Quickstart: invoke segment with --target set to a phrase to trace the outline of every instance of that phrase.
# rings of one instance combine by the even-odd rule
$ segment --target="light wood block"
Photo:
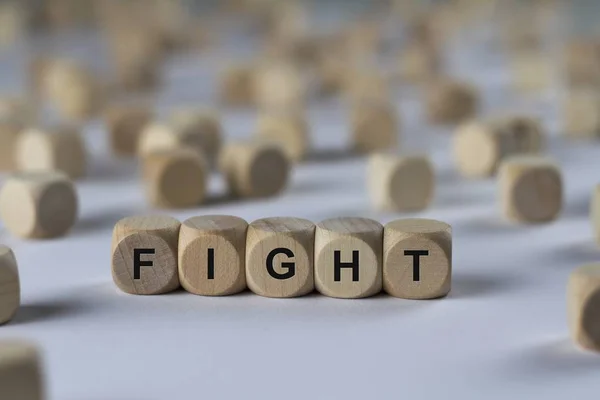
[[[3,98],[0,98],[0,120],[7,119],[12,120],[16,123],[23,125],[26,125],[34,123],[36,119],[36,111],[31,103],[23,98],[17,97],[7,97]]]
[[[352,148],[359,153],[368,153],[393,149],[399,145],[400,123],[398,114],[391,103],[387,102],[364,102],[355,105],[351,111],[352,141]]]
[[[1,325],[11,320],[19,308],[20,302],[20,290],[19,273],[16,259],[12,251],[9,247],[0,244],[0,325]]]
[[[16,143],[16,162],[19,171],[48,171],[55,170],[63,172],[72,179],[77,179],[85,176],[87,168],[87,154],[84,141],[77,129],[71,126],[62,125],[41,129],[35,128],[23,130]]]
[[[450,292],[451,286],[452,262],[452,231],[450,226],[443,222],[427,219],[404,219],[390,222],[384,227],[383,257],[383,287],[386,292],[395,297],[410,299],[431,299],[445,296]]]
[[[254,91],[258,107],[264,110],[285,110],[304,109],[306,102],[306,90],[307,84],[301,73],[293,64],[274,62],[263,65],[257,69],[254,79]]]
[[[238,197],[261,198],[275,196],[284,190],[289,180],[291,163],[281,146],[276,143],[260,140],[229,142],[224,148],[220,157],[219,166],[226,179],[231,194]]]
[[[46,398],[43,372],[42,367],[41,356],[37,346],[32,343],[21,340],[11,340],[5,339],[0,342],[0,398],[8,400],[42,400]]]
[[[175,149],[171,150],[156,151],[143,157],[143,178],[149,202],[157,207],[176,208],[183,208],[197,206],[205,199],[209,174],[208,167],[202,155],[192,149]]]
[[[72,227],[77,219],[78,209],[78,199],[74,184],[64,173],[53,171],[46,172],[28,172],[18,173],[8,178],[0,192],[0,214],[5,226],[12,234],[22,238],[34,238],[38,239],[59,237],[65,235]]]
[[[554,82],[552,61],[546,56],[537,52],[527,52],[516,54],[512,61],[512,67],[513,85],[517,90],[525,92],[538,92],[546,89]]]
[[[362,298],[372,296],[379,293],[382,288],[382,263],[383,227],[380,223],[373,220],[362,218],[336,218],[323,221],[317,225],[315,237],[315,286],[318,291],[327,296],[339,298]]]
[[[457,124],[474,116],[478,112],[479,100],[476,89],[472,85],[461,82],[449,80],[439,80],[429,85],[426,92],[425,107],[428,119],[431,123],[438,124]]]
[[[377,210],[403,212],[420,211],[426,209],[432,201],[435,187],[435,176],[432,164],[426,156],[417,155],[405,156],[383,153],[378,153],[371,156],[368,163],[367,172],[368,180],[367,185],[372,203]]]
[[[0,117],[0,171],[12,171],[16,169],[16,158],[15,156],[17,139],[23,128],[23,124],[13,119]]]
[[[563,196],[563,187],[561,173],[558,167],[552,160],[539,156],[514,156],[504,161],[501,165],[499,171],[499,181],[502,207],[505,217],[516,222],[526,222],[535,223],[551,221],[556,219],[562,208]]]
[[[212,166],[218,160],[218,156],[222,145],[223,137],[222,128],[219,116],[215,111],[200,109],[187,109],[183,108],[175,111],[171,114],[170,123],[183,141],[202,151],[208,163]]]
[[[239,107],[240,106],[249,106],[255,104],[256,98],[254,81],[256,72],[256,68],[251,65],[239,64],[241,65],[232,65],[223,69],[219,78],[219,94],[221,102],[226,105]]]
[[[309,126],[306,117],[303,113],[297,111],[295,112],[271,112],[263,113],[259,118],[257,125],[257,132],[259,137],[279,143],[286,153],[289,159],[295,162],[301,161],[307,154],[310,147]]]
[[[287,217],[275,217],[258,220],[250,224],[248,228],[246,250],[246,278],[249,289],[255,293],[267,297],[287,298],[305,295],[314,290],[314,270],[313,266],[315,225],[311,222],[303,219]]]
[[[567,44],[564,50],[564,54],[562,58],[565,62],[565,69],[567,82],[570,87],[575,88],[597,88],[600,84],[600,59],[599,46],[596,40],[577,40]]]
[[[124,293],[143,295],[153,295],[167,293],[175,290],[180,286],[178,271],[178,242],[181,223],[173,217],[155,215],[153,216],[135,216],[122,219],[114,226],[111,251],[112,255],[112,275],[115,283]]]
[[[246,287],[246,270],[245,266],[247,222],[238,217],[222,215],[209,215],[190,218],[182,223],[179,238],[179,277],[182,287],[190,293],[207,296],[221,296],[234,294],[243,291]]]
[[[592,138],[600,136],[600,97],[596,90],[585,90],[579,90],[571,91],[563,102],[563,111],[564,125],[563,130],[566,135],[572,137]]]
[[[595,235],[596,240],[600,245],[600,185],[596,185],[593,190],[591,198],[590,213],[591,221],[593,230]]]
[[[571,337],[575,343],[585,349],[596,351],[600,351],[600,264],[590,264],[579,267],[570,274],[567,287],[567,299],[568,321]]]
[[[390,102],[390,90],[389,92],[390,83],[385,75],[381,72],[376,70],[375,67],[370,66],[369,68],[362,68],[350,69],[345,80],[345,94],[349,102],[357,103],[357,108],[366,103],[385,104]],[[347,64],[345,69],[348,69]]]
[[[510,156],[522,154],[539,154],[545,149],[545,136],[540,122],[532,118],[520,116],[496,118],[483,121],[470,121],[460,125],[454,137],[453,144],[453,150],[455,162],[459,171],[463,176],[471,178],[482,178],[494,175],[502,160]]]
[[[153,117],[153,113],[150,108],[143,105],[131,104],[121,104],[110,107],[105,114],[105,122],[110,146],[114,154],[121,156],[134,156],[136,153],[138,142],[143,130],[150,122]]]
[[[436,77],[439,73],[441,69],[441,65],[440,58],[436,50],[432,48],[416,42],[412,42],[400,53],[398,72],[398,76],[402,80],[409,83],[421,83],[426,82]]]

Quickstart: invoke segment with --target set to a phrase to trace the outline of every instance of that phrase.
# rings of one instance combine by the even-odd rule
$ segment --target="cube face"
[[[0,282],[3,282],[0,286],[0,325],[6,323],[12,319],[19,307],[20,303],[20,287],[17,263],[13,253],[10,248],[0,245]]]
[[[40,356],[35,346],[29,343],[25,342],[9,340],[0,341],[0,398],[4,399],[25,400],[42,400],[44,397],[44,386],[40,362]]]
[[[571,336],[575,343],[584,348],[600,352],[600,264],[590,264],[578,268],[573,271],[569,278],[567,290],[568,314],[569,325]]]

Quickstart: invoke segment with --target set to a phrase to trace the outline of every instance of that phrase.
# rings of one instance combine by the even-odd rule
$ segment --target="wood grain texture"
[[[208,175],[208,166],[201,154],[191,149],[174,149],[170,150],[156,151],[143,156],[143,179],[147,197],[151,204],[157,207],[170,208],[186,208],[200,205],[206,196]]]
[[[223,173],[228,184],[229,191],[234,197],[263,198],[277,195],[283,191],[288,183],[290,173],[291,163],[281,146],[273,142],[262,140],[243,141],[229,142],[222,151],[219,162],[219,170]]]
[[[399,144],[400,127],[399,117],[391,103],[387,102],[362,102],[354,105],[351,111],[352,141],[352,149],[360,153],[366,153],[389,150],[396,148]]]
[[[81,133],[73,126],[65,125],[59,125],[40,129],[34,128],[23,131],[16,142],[16,161],[18,169],[22,171],[50,171],[55,170],[63,172],[72,179],[78,179],[84,177],[87,171],[87,153]]]
[[[213,165],[218,160],[218,156],[222,145],[223,137],[222,128],[219,116],[216,111],[207,109],[182,108],[176,110],[171,114],[169,122],[175,131],[179,133],[182,142],[201,150],[209,165]]]
[[[207,296],[218,296],[229,295],[241,292],[246,288],[246,270],[245,266],[246,250],[246,238],[248,223],[242,219],[234,216],[220,215],[208,215],[193,217],[183,222],[181,228],[179,236],[179,277],[182,287],[190,293]]]
[[[77,219],[78,211],[78,198],[75,187],[71,180],[64,173],[49,171],[51,172],[28,172],[18,173],[9,177],[0,191],[0,214],[5,226],[13,235],[23,238],[33,238],[38,239],[59,237],[65,235],[72,227]]]
[[[20,287],[18,267],[16,259],[11,249],[4,245],[0,245],[0,325],[1,325],[11,320],[19,308],[20,302]]]
[[[317,224],[315,236],[315,286],[318,291],[327,296],[339,298],[362,298],[372,296],[379,293],[382,288],[382,265],[383,227],[378,221],[362,218],[335,218],[323,221]],[[358,265],[356,268],[336,268],[336,259],[342,267],[346,264]]]
[[[279,143],[286,153],[289,159],[295,162],[300,161],[305,158],[309,150],[310,146],[309,128],[307,119],[303,112],[296,110],[297,111],[277,112],[268,112],[261,114],[258,120],[256,131],[259,137]]]
[[[383,288],[389,294],[395,297],[410,299],[431,299],[445,296],[450,292],[451,286],[452,262],[452,231],[450,226],[443,222],[427,219],[401,219],[386,224],[384,230],[383,255]],[[416,269],[416,258],[419,264]]]
[[[462,122],[471,118],[477,113],[479,105],[479,100],[477,92],[475,88],[469,84],[462,82],[454,81],[446,79],[439,79],[429,84],[427,88],[424,107],[429,122],[435,124],[457,124]]]
[[[30,342],[22,340],[17,340],[5,339],[0,342],[0,398],[8,400],[42,400],[46,398],[45,393],[45,386],[40,353],[36,345]]]
[[[570,274],[567,286],[567,301],[568,321],[571,337],[575,343],[583,348],[595,351],[600,351],[600,264],[590,264],[579,267]]]
[[[14,171],[17,167],[16,159],[15,155],[18,138],[23,129],[23,124],[12,118],[8,117],[0,117],[0,171]]]
[[[143,130],[150,122],[153,116],[151,108],[142,104],[117,104],[108,108],[105,114],[105,122],[108,135],[109,143],[113,153],[120,156],[134,156],[136,153],[138,142]]]
[[[504,161],[501,165],[499,171],[499,184],[501,204],[504,216],[508,219],[517,222],[541,223],[551,221],[557,218],[562,208],[563,200],[563,186],[561,173],[558,166],[551,159],[540,156],[513,156]]]
[[[253,292],[262,296],[282,298],[298,297],[312,292],[314,288],[314,269],[313,265],[315,225],[311,222],[303,219],[287,217],[275,217],[258,220],[251,223],[248,228],[246,250],[246,278],[248,286]]]
[[[115,284],[125,293],[144,295],[153,295],[166,293],[176,290],[180,285],[178,273],[178,241],[181,222],[171,217],[154,215],[152,216],[135,216],[122,219],[115,226],[113,231],[111,251],[112,256],[112,274]],[[135,249],[148,249],[153,250],[155,254],[141,254],[139,259],[143,262],[151,262],[152,266],[141,266],[139,279],[135,279],[134,267]]]
[[[432,164],[426,156],[415,155],[407,156],[400,156],[384,153],[372,154],[369,160],[367,170],[367,184],[372,204],[376,209],[386,211],[418,211],[426,209],[433,199],[435,187],[435,177]]]

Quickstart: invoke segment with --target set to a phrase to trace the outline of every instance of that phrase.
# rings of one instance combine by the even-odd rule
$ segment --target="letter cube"
[[[553,161],[541,156],[513,156],[502,163],[499,170],[499,180],[502,210],[506,218],[516,222],[524,222],[537,223],[550,221],[555,219],[561,211],[563,199],[563,187],[561,174],[559,169]]]
[[[448,80],[439,80],[429,85],[426,95],[425,106],[428,119],[431,123],[440,124],[456,124],[472,117],[476,114],[478,107],[479,99],[475,88],[467,83]]]
[[[245,267],[247,222],[238,217],[222,215],[195,216],[182,223],[179,238],[179,277],[182,287],[193,294],[209,296],[220,296],[233,294],[243,291],[246,287],[246,271]]]
[[[170,123],[174,130],[179,133],[180,137],[185,138],[184,142],[201,150],[209,165],[214,165],[218,158],[222,142],[222,127],[219,117],[215,111],[199,109],[189,109],[183,108],[173,112],[170,118]]]
[[[600,264],[590,264],[575,269],[570,275],[567,287],[567,300],[568,320],[571,336],[575,343],[584,348],[589,350],[600,351]]]
[[[435,178],[432,164],[427,157],[418,155],[401,157],[392,154],[381,153],[372,155],[369,160],[367,176],[368,176],[368,186],[372,203],[378,210],[397,211],[418,211],[426,209],[433,199],[435,184]]]
[[[180,222],[171,217],[155,215],[157,216],[135,216],[122,219],[114,227],[112,239],[112,275],[115,283],[124,293],[143,295],[151,295],[167,293],[176,290],[180,285],[178,273],[178,243],[180,227]]]
[[[384,227],[383,256],[383,288],[389,294],[395,297],[410,299],[428,299],[441,297],[447,295],[451,288],[452,252],[452,234],[451,227],[443,222],[427,219],[403,219],[390,222]]]
[[[8,400],[43,400],[45,397],[44,382],[40,354],[36,346],[29,342],[13,340],[2,340],[0,343],[0,398]]]
[[[258,135],[262,138],[275,141],[280,144],[286,153],[289,159],[295,162],[302,160],[306,155],[310,146],[309,129],[306,117],[303,113],[298,111],[294,112],[272,112],[264,113],[258,120],[257,129]]]
[[[20,289],[19,276],[17,264],[15,257],[11,249],[4,245],[0,245],[0,325],[6,323],[12,319],[20,305]]]
[[[249,225],[247,234],[246,255],[246,279],[249,287],[254,293],[267,297],[287,298],[305,295],[314,290],[314,270],[313,265],[315,225],[311,222],[303,219],[282,217],[268,218],[255,221]]]
[[[398,146],[399,136],[399,118],[394,108],[392,103],[385,101],[377,102],[362,102],[353,106],[351,117],[352,133],[352,146],[354,150],[360,153],[367,153],[392,149]]]
[[[47,172],[28,172],[18,173],[8,178],[0,192],[0,216],[9,232],[21,238],[53,238],[65,235],[71,228],[76,220],[78,212],[78,199],[74,185],[63,173],[52,171]]]
[[[105,122],[111,148],[114,154],[122,156],[132,156],[136,154],[137,146],[139,139],[143,130],[150,122],[153,116],[153,113],[150,108],[143,105],[133,104],[121,104],[110,107],[105,116]]]
[[[327,296],[339,298],[362,298],[372,296],[379,293],[382,288],[382,263],[383,225],[373,220],[362,218],[335,218],[323,221],[317,225],[315,236],[315,286],[318,291]]]

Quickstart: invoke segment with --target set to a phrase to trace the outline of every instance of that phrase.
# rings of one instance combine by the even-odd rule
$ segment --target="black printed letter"
[[[429,254],[428,250],[405,250],[404,253],[405,256],[412,256],[413,258],[413,281],[420,281],[420,256],[428,256]]]
[[[283,262],[281,265],[282,268],[286,268],[288,270],[285,274],[280,274],[275,271],[273,267],[273,263],[274,259],[277,254],[285,254],[289,258],[294,257],[294,253],[289,249],[285,248],[277,248],[271,251],[267,257],[266,263],[267,271],[273,278],[282,280],[290,278],[295,275],[295,263],[291,262]]]
[[[352,281],[359,281],[359,251],[355,249],[352,253],[352,263],[341,263],[341,251],[334,251],[334,281],[338,282],[341,281],[341,268],[352,268]]]
[[[153,266],[153,261],[141,261],[139,257],[143,254],[155,254],[155,249],[139,249],[135,248],[134,251],[134,279],[141,279],[140,267],[145,266]]]

